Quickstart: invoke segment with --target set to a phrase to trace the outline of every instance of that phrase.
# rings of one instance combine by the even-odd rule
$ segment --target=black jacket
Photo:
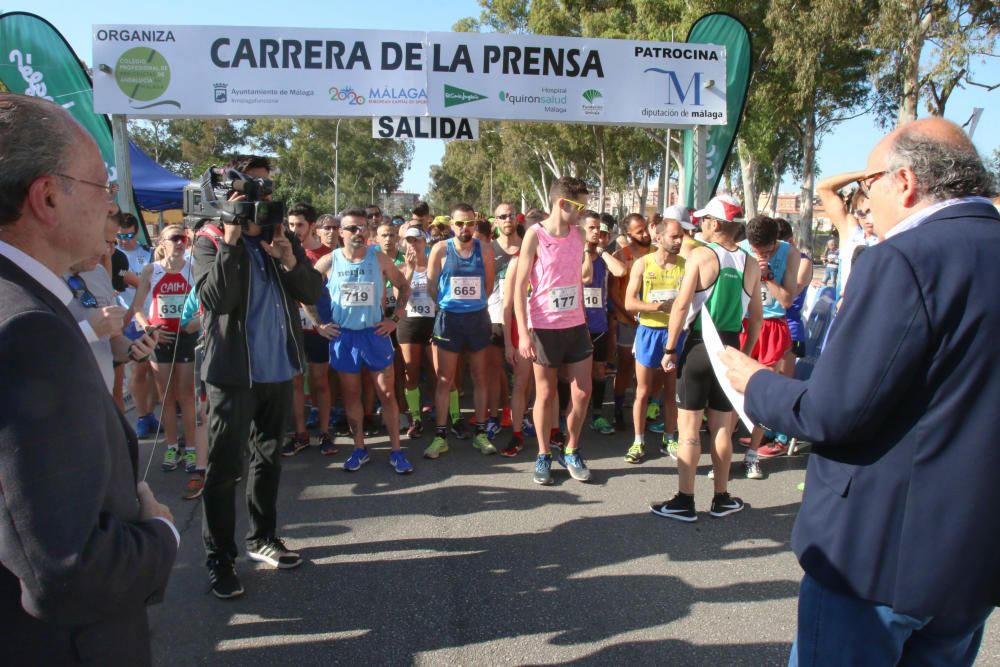
[[[242,241],[234,246],[219,240],[218,247],[212,238],[198,236],[193,251],[195,285],[202,309],[205,346],[205,359],[202,368],[202,379],[211,384],[249,387],[251,383],[249,348],[245,326],[249,297],[251,260]],[[293,334],[287,339],[288,352],[300,370],[303,357],[301,323],[298,313],[298,303],[314,305],[324,290],[322,275],[313,268],[298,240],[293,235],[283,232],[290,241],[298,263],[291,271],[286,271],[271,257],[268,269],[279,278],[289,330]]]
[[[136,493],[138,452],[136,436],[112,401],[90,348],[71,313],[51,292],[6,258],[0,257],[0,405],[4,405],[0,428],[0,661],[4,665],[148,665],[151,661],[146,605],[160,600],[178,550],[172,530],[160,520],[142,521]]]

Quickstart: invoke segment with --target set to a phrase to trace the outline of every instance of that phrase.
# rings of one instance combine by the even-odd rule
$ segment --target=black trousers
[[[235,560],[238,554],[235,538],[235,489],[242,472],[243,455],[246,448],[250,454],[246,490],[249,524],[246,540],[248,547],[276,537],[277,516],[276,505],[280,474],[280,451],[291,406],[292,385],[289,381],[280,383],[254,383],[252,387],[238,387],[207,384],[208,449],[208,464],[203,495],[203,537],[208,559]]]

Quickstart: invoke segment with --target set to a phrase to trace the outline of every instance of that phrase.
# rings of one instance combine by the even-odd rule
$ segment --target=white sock
[[[634,444],[644,445],[644,434],[640,434],[635,436]]]
[[[758,458],[758,453],[754,450],[748,449],[745,455],[745,462],[755,462]]]

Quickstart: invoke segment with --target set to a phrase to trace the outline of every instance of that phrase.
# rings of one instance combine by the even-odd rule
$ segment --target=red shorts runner
[[[773,366],[778,363],[791,348],[792,342],[786,319],[786,318],[763,319],[762,328],[751,355],[754,359],[766,366]],[[740,335],[741,348],[745,343],[748,320],[744,319],[743,324],[743,331]]]

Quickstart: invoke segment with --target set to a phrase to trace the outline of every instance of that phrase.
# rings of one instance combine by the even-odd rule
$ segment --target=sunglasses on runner
[[[581,212],[586,206],[585,204],[569,199],[563,198],[562,201],[571,205],[575,208],[577,212]]]
[[[119,240],[130,240],[134,238],[137,234],[137,232],[133,232],[129,233],[117,233],[116,236]]]
[[[186,236],[178,235],[174,236],[168,237],[165,240],[172,243],[180,243],[186,245],[188,240]]]
[[[363,230],[363,228],[359,226],[353,225],[343,226],[342,225],[341,230],[345,231],[351,234],[356,234]]]
[[[500,220],[509,220],[514,219],[517,217],[513,214],[503,214],[495,217],[495,219]]]
[[[454,220],[450,223],[461,228],[467,226],[471,226],[476,224],[476,220],[462,221]]]
[[[70,276],[65,280],[73,293],[75,298],[79,299],[80,303],[86,308],[98,308],[98,303],[96,297],[90,292],[84,280],[76,274]]]

